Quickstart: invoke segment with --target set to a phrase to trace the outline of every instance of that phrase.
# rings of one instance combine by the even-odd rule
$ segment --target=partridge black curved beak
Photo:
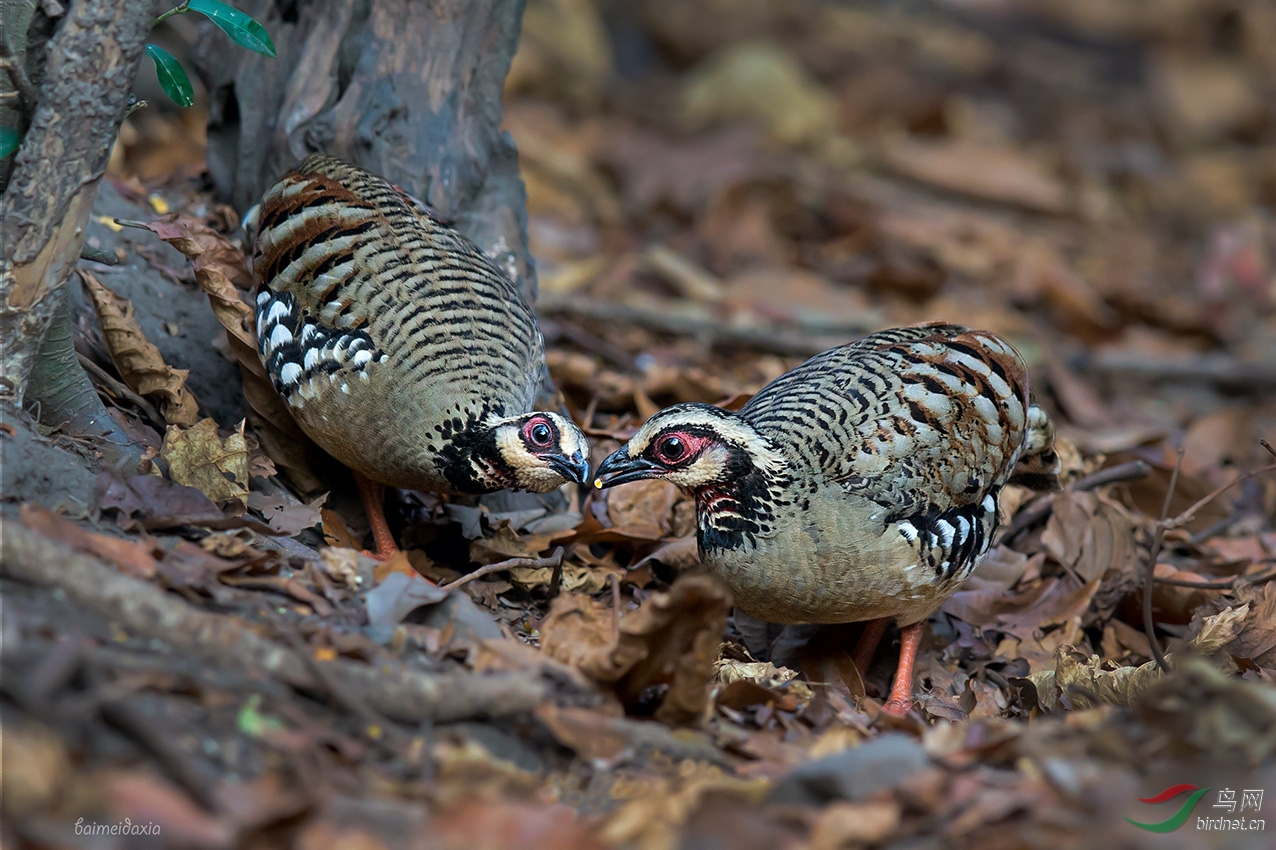
[[[653,478],[661,468],[654,462],[641,457],[631,458],[624,447],[610,454],[599,466],[594,483],[595,488],[602,489],[624,483]],[[603,476],[611,476],[604,480]]]
[[[590,467],[587,459],[581,451],[577,451],[570,456],[560,455],[553,456],[548,459],[549,466],[557,472],[567,480],[579,484],[584,484],[589,480]]]

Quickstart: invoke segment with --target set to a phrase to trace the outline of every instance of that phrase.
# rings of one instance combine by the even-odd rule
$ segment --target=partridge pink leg
[[[364,553],[379,561],[387,560],[399,551],[389,528],[384,512],[384,497],[385,485],[371,480],[354,471],[354,477],[361,496],[374,537],[376,552],[364,550]]]
[[[852,659],[858,670],[862,679],[866,676],[869,666],[889,622],[889,618],[879,618],[865,623],[860,637],[852,653]]]
[[[898,716],[905,716],[912,707],[913,697],[913,674],[915,662],[925,625],[924,621],[901,628],[901,644],[900,655],[896,673],[890,695],[883,709]]]

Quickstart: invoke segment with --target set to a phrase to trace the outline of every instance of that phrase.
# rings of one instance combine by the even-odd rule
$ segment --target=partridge
[[[912,706],[912,670],[926,619],[965,581],[988,551],[998,525],[998,498],[1004,485],[1014,481],[1038,489],[1057,489],[1052,422],[1030,399],[1027,366],[1011,345],[994,335],[949,323],[886,330],[818,355],[767,385],[737,413],[704,404],[678,404],[656,413],[624,446],[603,460],[594,485],[601,488],[642,479],[667,480],[694,495],[701,561],[729,584],[739,611],[770,623],[839,623],[868,621],[854,659],[862,671],[891,617],[901,626],[901,653],[886,710],[903,715]]]
[[[510,488],[546,493],[568,481],[581,483],[588,478],[587,439],[574,423],[558,413],[534,410],[545,367],[544,342],[532,310],[512,280],[473,243],[400,188],[364,170],[328,156],[311,155],[267,192],[260,206],[254,253],[258,350],[272,384],[303,431],[323,449],[353,470],[374,531],[378,558],[397,551],[382,511],[383,486],[451,493],[482,493]]]

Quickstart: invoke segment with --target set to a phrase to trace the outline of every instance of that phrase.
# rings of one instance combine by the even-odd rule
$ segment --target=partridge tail
[[[1028,409],[1027,426],[1023,451],[1010,478],[1010,483],[1018,484],[1038,491],[1056,491],[1062,488],[1059,481],[1060,461],[1054,447],[1055,427],[1046,412],[1036,404],[1031,404]]]

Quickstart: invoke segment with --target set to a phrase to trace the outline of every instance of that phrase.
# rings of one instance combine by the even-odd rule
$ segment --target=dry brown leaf
[[[580,755],[591,760],[611,760],[627,749],[634,748],[635,742],[629,732],[633,727],[596,709],[570,706],[558,706],[551,703],[544,703],[536,708],[536,716],[550,731],[554,738]]]
[[[246,501],[248,496],[248,452],[241,422],[240,429],[223,440],[218,434],[217,423],[211,419],[205,419],[188,429],[170,425],[165,437],[160,456],[168,464],[170,477],[175,483],[196,487],[216,503],[236,498]]]
[[[1252,411],[1232,407],[1223,409],[1202,417],[1193,422],[1183,439],[1184,453],[1181,474],[1206,477],[1223,471],[1226,466],[1249,460],[1252,444]],[[1223,483],[1228,477],[1220,477],[1216,483]]]
[[[1061,214],[1068,212],[1071,206],[1067,188],[1047,164],[1023,150],[1007,147],[993,147],[964,140],[933,142],[896,138],[882,146],[881,155],[887,167],[904,176],[951,191],[991,201],[1011,204],[1038,211]]]
[[[625,485],[612,490],[608,495],[607,510],[614,529],[636,538],[661,539],[669,534],[672,509],[678,494],[677,488],[668,482],[656,480],[646,480]]]
[[[285,492],[268,494],[256,491],[248,493],[247,506],[260,512],[270,527],[287,536],[293,536],[306,529],[321,525],[323,521],[320,510],[328,494],[324,493],[307,503],[302,503],[289,493]],[[249,475],[253,474],[253,458],[250,454],[248,469]]]
[[[237,289],[247,291],[253,288],[253,275],[246,262],[242,251],[222,235],[203,222],[181,213],[169,213],[143,226],[156,234],[197,265],[216,268]]]
[[[519,534],[512,526],[509,520],[502,519],[498,521],[496,528],[488,535],[470,542],[469,555],[471,561],[484,565],[514,558],[535,558],[542,552],[549,548],[553,535],[529,533]]]
[[[320,508],[324,540],[328,545],[359,551],[363,546],[354,539],[341,517],[334,511],[328,508]]]
[[[575,666],[596,681],[609,685],[626,705],[634,703],[646,688],[656,684],[669,684],[669,689],[656,713],[656,718],[673,726],[694,723],[705,713],[714,663],[732,602],[729,590],[717,578],[703,573],[680,576],[668,593],[652,595],[639,610],[622,614],[617,633],[613,611],[587,596],[561,595],[540,627],[542,650],[553,658]]]
[[[1235,658],[1247,659],[1263,667],[1276,668],[1276,583],[1268,583],[1258,587],[1248,587],[1238,592],[1239,600],[1252,607],[1253,616],[1247,619],[1234,640],[1225,647],[1226,651]]]
[[[785,667],[779,667],[769,661],[763,662],[746,662],[733,659],[723,658],[715,662],[714,669],[715,679],[718,683],[726,685],[736,681],[748,681],[765,688],[778,688],[798,677],[798,672]]]
[[[1044,627],[1069,623],[1086,612],[1101,582],[1097,579],[1083,583],[1071,574],[1043,579],[1019,592],[1011,593],[998,589],[959,590],[945,602],[941,609],[972,625],[991,627],[1024,640],[1029,639]]]
[[[685,120],[694,127],[701,128],[719,123],[743,120],[756,125],[778,143],[786,145],[812,144],[827,140],[835,131],[836,102],[790,53],[768,41],[732,45],[725,48],[691,73],[683,91],[681,107]]]
[[[131,300],[118,295],[101,283],[88,271],[80,269],[79,274],[94,304],[105,339],[115,365],[126,385],[139,395],[155,397],[167,425],[192,426],[198,419],[198,403],[185,384],[190,370],[176,369],[167,365],[158,349],[148,340],[137,321]]]
[[[359,568],[359,552],[355,549],[326,546],[319,550],[320,562],[325,573],[336,583],[349,589],[356,589],[360,583]]]
[[[902,807],[899,802],[889,799],[880,801],[853,803],[849,802],[834,802],[821,812],[813,827],[811,835],[811,850],[838,850],[843,847],[880,843],[895,833],[901,822]]]
[[[240,297],[239,290],[251,289],[252,278],[241,252],[220,234],[198,221],[182,214],[169,214],[145,226],[190,259],[198,283],[208,296],[215,315],[226,329],[229,343],[240,367],[244,394],[250,408],[249,419],[267,455],[284,470],[295,487],[308,499],[323,491],[323,483],[314,475],[312,460],[319,450],[298,427],[271,384],[256,349],[254,310]]]
[[[579,820],[576,811],[562,803],[548,805],[534,802],[476,801],[471,798],[473,793],[457,783],[465,801],[432,817],[428,830],[419,834],[430,836],[430,840],[421,845],[442,850],[498,850],[517,846],[521,850],[602,850],[606,846]]]
[[[1137,667],[1128,666],[1104,670],[1104,661],[1097,655],[1087,655],[1073,646],[1062,646],[1056,652],[1054,669],[1030,674],[1027,678],[1035,685],[1040,707],[1047,712],[1062,708],[1079,709],[1104,704],[1126,706],[1162,676],[1155,660]],[[1181,651],[1166,656],[1169,662],[1184,654],[1209,656],[1232,642],[1240,630],[1249,613],[1249,604],[1227,609],[1212,617],[1206,618],[1201,632]]]
[[[648,850],[686,846],[715,846],[712,841],[679,843],[681,828],[706,798],[721,800],[726,797],[736,806],[754,809],[762,803],[771,783],[763,779],[738,777],[714,765],[687,761],[679,769],[676,777],[653,776],[641,781],[613,788],[612,797],[622,804],[608,816],[601,828],[603,837],[612,847],[632,847]],[[775,847],[796,846],[768,840],[756,841],[742,840],[742,836],[718,837],[723,847]]]
[[[126,817],[133,823],[162,825],[164,837],[177,845],[210,848],[232,847],[235,842],[235,829],[228,819],[205,812],[191,800],[188,794],[165,780],[143,771],[114,768],[100,773],[91,779],[93,786],[100,789],[112,815],[122,823]]]
[[[608,585],[609,577],[615,575],[623,577],[624,571],[618,568],[591,567],[566,562],[562,567],[560,582],[560,590],[571,592],[596,593]],[[507,573],[510,581],[523,588],[549,587],[553,581],[554,567],[512,567]]]
[[[22,506],[20,514],[23,524],[49,538],[100,557],[117,566],[124,574],[140,578],[150,578],[156,574],[157,563],[149,547],[139,542],[90,532],[59,516],[47,508],[36,504],[29,503]]]
[[[1104,501],[1093,492],[1066,492],[1054,498],[1053,509],[1042,539],[1048,553],[1061,564],[1074,570],[1086,582],[1125,572],[1131,568],[1136,554],[1132,521],[1125,510],[1113,503]]]

